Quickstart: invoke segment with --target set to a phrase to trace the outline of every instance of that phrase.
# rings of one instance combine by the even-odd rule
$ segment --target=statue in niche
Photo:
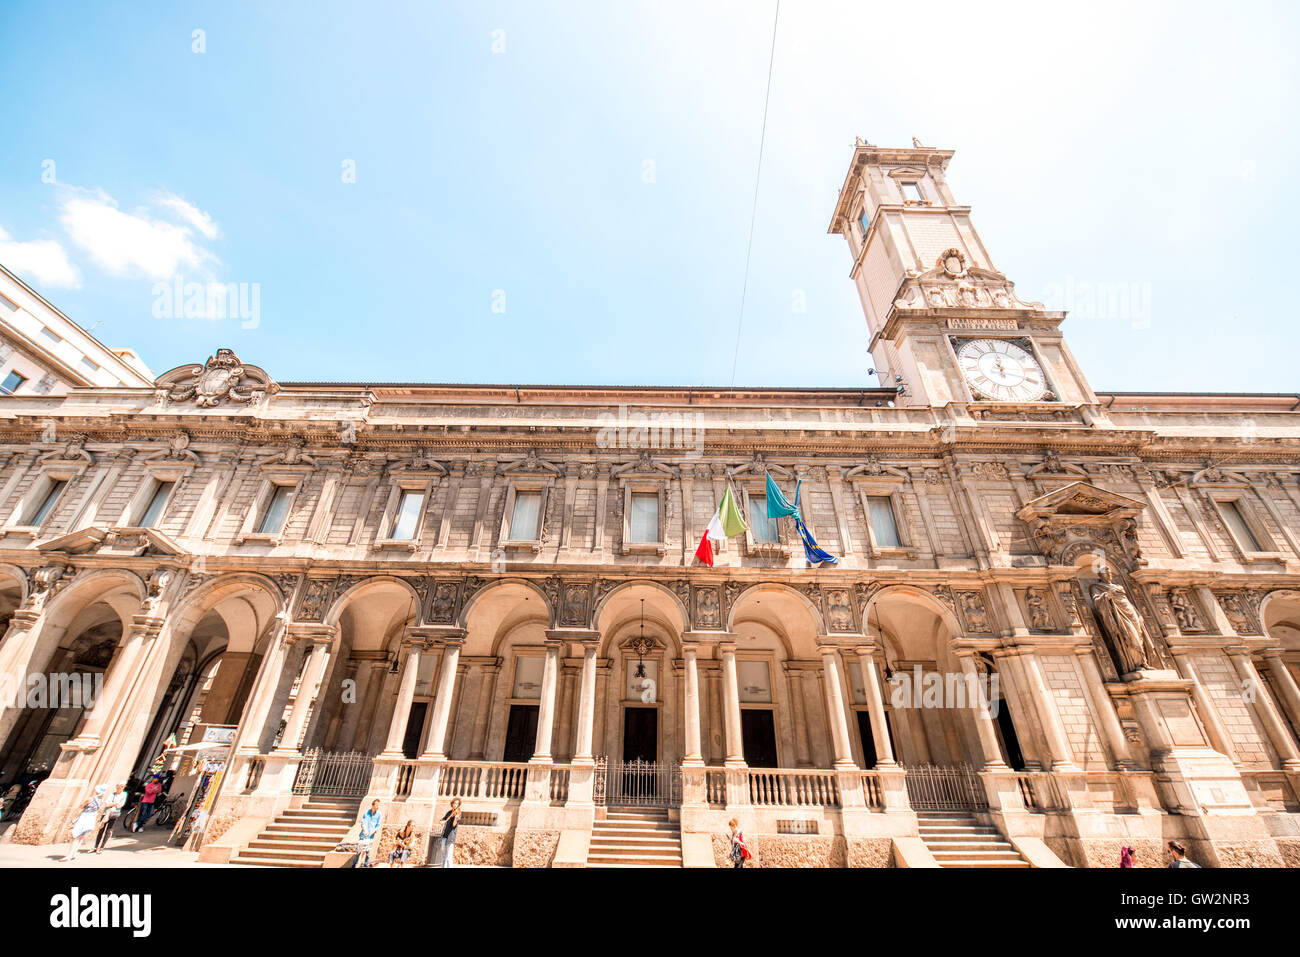
[[[1151,656],[1149,644],[1142,627],[1140,615],[1121,584],[1115,582],[1113,572],[1107,567],[1103,567],[1098,580],[1090,587],[1090,593],[1095,609],[1103,627],[1121,658],[1122,674],[1128,674],[1141,671],[1150,667]]]

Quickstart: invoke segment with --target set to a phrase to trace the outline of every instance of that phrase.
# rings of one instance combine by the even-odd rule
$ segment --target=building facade
[[[465,801],[458,860],[531,867],[663,862],[725,867],[727,819],[739,818],[761,866],[1116,865],[1121,845],[1136,847],[1140,865],[1162,865],[1164,840],[1179,839],[1206,865],[1300,866],[1300,395],[1095,394],[1061,337],[1062,314],[1018,299],[944,181],[950,151],[881,148],[858,142],[830,227],[847,241],[884,389],[707,389],[280,382],[226,350],[149,383],[0,399],[0,611],[0,673],[13,689],[37,675],[101,674],[102,690],[89,708],[39,708],[9,693],[0,720],[0,782],[43,779],[8,840],[59,842],[90,788],[149,768],[171,732],[183,742],[208,725],[234,729],[230,757],[202,836],[202,859],[272,863],[322,859],[267,838],[328,800],[350,816],[361,799],[384,804],[386,829],[414,820],[422,861],[451,798]],[[712,568],[694,558],[701,534],[728,487],[750,519],[749,531],[720,545]],[[809,531],[839,562],[810,568],[790,519],[766,520],[767,477],[800,503]],[[650,808],[657,819],[641,851],[620,824],[626,804]]]

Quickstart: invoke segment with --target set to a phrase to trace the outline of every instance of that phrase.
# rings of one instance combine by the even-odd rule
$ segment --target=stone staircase
[[[266,866],[318,868],[323,866],[324,858],[345,836],[359,815],[359,800],[313,798],[300,807],[285,809],[247,847],[231,858],[231,863]]]
[[[946,868],[1027,868],[1031,866],[994,826],[981,824],[971,811],[917,811],[920,836],[940,866]]]
[[[594,821],[587,860],[588,867],[613,868],[642,867],[682,867],[680,831],[678,823],[670,820],[667,810],[640,808],[609,808],[604,817]]]

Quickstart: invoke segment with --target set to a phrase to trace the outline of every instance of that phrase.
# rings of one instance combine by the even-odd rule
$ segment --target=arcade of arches
[[[354,753],[374,765],[366,794],[429,826],[458,778],[477,768],[488,778],[517,766],[516,785],[468,791],[470,809],[492,809],[497,826],[482,827],[483,854],[502,856],[509,836],[515,863],[566,863],[571,834],[590,834],[602,767],[641,761],[683,775],[672,811],[681,823],[684,854],[711,861],[719,821],[743,808],[754,832],[767,835],[769,864],[790,858],[821,863],[888,865],[903,854],[916,825],[911,769],[973,768],[988,791],[976,804],[1040,863],[1088,856],[1044,824],[1067,811],[1077,820],[1131,813],[1140,824],[1178,800],[1140,755],[1153,708],[1167,734],[1181,734],[1171,694],[1191,688],[1211,749],[1237,763],[1239,778],[1270,801],[1269,782],[1297,772],[1294,743],[1300,721],[1295,679],[1300,652],[1300,593],[1268,594],[1259,612],[1271,644],[1259,658],[1231,646],[1220,660],[1204,646],[1170,644],[1191,683],[1172,672],[1113,707],[1114,669],[1100,637],[1081,624],[1066,638],[1008,642],[988,635],[950,589],[896,584],[826,592],[778,583],[689,587],[641,579],[573,585],[540,579],[436,580],[380,575],[333,578],[315,621],[300,621],[313,579],[234,573],[196,582],[176,570],[132,572],[66,567],[38,592],[16,575],[0,591],[7,627],[0,657],[28,673],[90,675],[101,683],[93,707],[5,708],[3,770],[5,781],[47,780],[15,831],[18,841],[53,841],[89,784],[143,774],[173,736],[182,745],[212,726],[236,728],[233,754],[204,850],[224,858],[294,800],[295,772],[305,753]],[[1226,702],[1229,671],[1259,675],[1269,695],[1256,711],[1237,713]],[[862,634],[829,634],[823,608],[858,599]],[[591,600],[588,628],[565,623],[565,601]],[[791,822],[819,837],[785,836]],[[1243,739],[1242,720],[1257,734]]]

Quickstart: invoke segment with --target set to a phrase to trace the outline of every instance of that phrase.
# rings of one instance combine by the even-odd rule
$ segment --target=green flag
[[[737,536],[748,530],[748,526],[735,502],[730,485],[725,490],[718,512],[724,536],[730,538]]]

